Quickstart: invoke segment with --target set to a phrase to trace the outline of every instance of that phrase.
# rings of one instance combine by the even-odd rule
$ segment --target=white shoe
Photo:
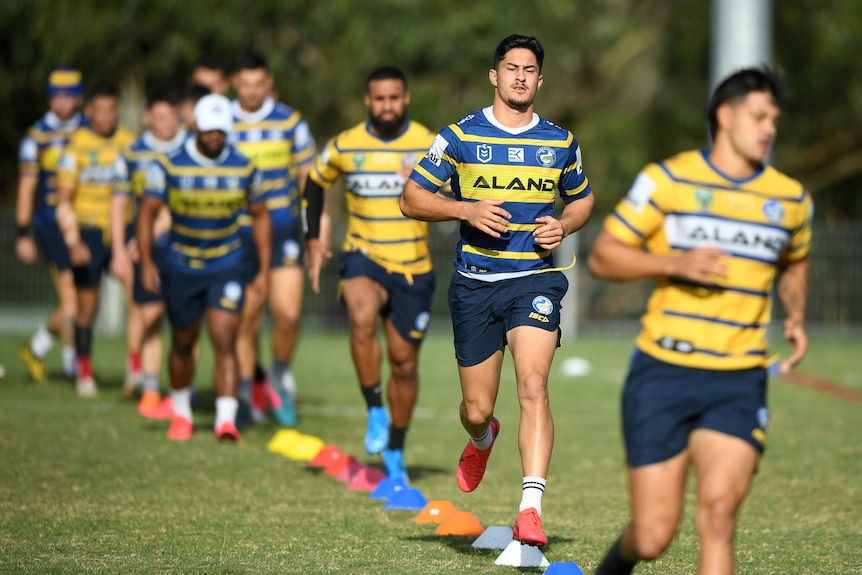
[[[297,385],[293,371],[288,369],[283,374],[280,382],[277,382],[286,393],[293,405],[296,406],[297,400]]]
[[[95,382],[92,377],[86,377],[84,378],[80,378],[76,380],[76,391],[79,398],[95,398],[98,394],[98,390]]]

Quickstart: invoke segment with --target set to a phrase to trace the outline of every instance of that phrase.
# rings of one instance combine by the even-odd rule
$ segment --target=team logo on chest
[[[546,167],[550,167],[555,163],[556,159],[556,152],[551,148],[544,146],[537,150],[536,155],[536,159],[542,166]]]
[[[492,148],[489,144],[478,144],[476,152],[478,160],[483,163],[487,163],[491,161],[492,157]]]
[[[218,186],[218,176],[206,176],[203,181],[205,188],[210,189],[216,189]]]
[[[694,194],[695,198],[699,205],[700,211],[705,212],[710,211],[710,208],[713,201],[713,191],[707,188],[695,187]]]
[[[362,167],[366,160],[366,156],[363,154],[353,154],[353,161],[356,171],[361,171]]]
[[[194,188],[194,183],[195,179],[194,176],[183,176],[180,178],[179,187],[183,190],[190,190]]]
[[[778,223],[784,218],[784,209],[782,203],[774,199],[768,199],[763,206],[763,213],[771,223]]]
[[[226,178],[226,187],[233,191],[239,190],[240,186],[239,178],[234,176]]]

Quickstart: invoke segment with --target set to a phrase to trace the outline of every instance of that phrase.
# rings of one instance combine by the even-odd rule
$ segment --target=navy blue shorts
[[[163,301],[162,292],[153,293],[145,290],[141,282],[141,269],[140,265],[137,261],[134,265],[133,300],[136,304],[142,305],[159,302]],[[151,256],[154,263],[161,274],[165,273],[165,265],[169,244],[168,233],[155,240],[151,249]]]
[[[381,310],[380,316],[390,321],[402,338],[418,347],[426,334],[430,319],[430,308],[436,280],[433,272],[424,273],[411,276],[412,280],[403,274],[390,272],[360,252],[340,252],[338,256],[342,280],[358,277],[366,277],[381,285],[388,293],[388,300]]]
[[[630,368],[623,391],[622,409],[623,431],[629,466],[636,467],[664,461],[680,453],[687,447],[690,433],[697,428],[713,430],[739,438],[749,443],[760,453],[764,452],[769,412],[766,404],[767,372],[762,368],[727,371],[697,369],[670,364],[636,350],[632,357]]]
[[[203,316],[205,309],[216,309],[238,314],[242,311],[244,295],[244,285],[238,270],[232,268],[209,273],[195,273],[180,271],[166,266],[161,275],[162,283],[162,290],[168,318],[173,327],[182,328],[190,326],[198,322]]]
[[[456,357],[459,366],[468,367],[481,363],[506,345],[506,333],[515,327],[531,326],[558,333],[557,346],[561,343],[559,330],[561,301],[568,288],[568,281],[561,272],[547,272],[494,282],[485,282],[469,278],[455,272],[449,286],[448,299],[453,328]]]
[[[106,232],[97,228],[81,228],[80,233],[81,240],[88,248],[90,252],[90,262],[85,266],[73,267],[73,275],[76,288],[87,289],[99,286],[103,275],[109,268],[111,257],[111,248],[106,242]]]
[[[38,224],[34,222],[34,233],[36,242],[47,262],[59,272],[66,271],[71,269],[71,263],[68,250],[63,235],[56,222],[44,221]]]
[[[301,230],[298,225],[277,225],[273,224],[272,230],[271,269],[302,265],[304,251]],[[259,272],[259,261],[253,235],[242,230],[241,236],[244,253],[242,268],[242,276],[245,284],[251,283]]]

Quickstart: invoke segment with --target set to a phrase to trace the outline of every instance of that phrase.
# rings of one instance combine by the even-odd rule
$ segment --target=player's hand
[[[566,234],[566,230],[562,222],[551,216],[544,216],[536,219],[536,222],[543,224],[533,232],[534,239],[537,245],[546,250],[551,250],[559,246]]]
[[[141,283],[146,292],[158,294],[161,286],[160,275],[158,269],[152,261],[148,262],[141,262]]]
[[[126,249],[121,248],[112,253],[110,265],[110,272],[122,282],[127,285],[130,283],[133,278],[133,272],[132,261]]]
[[[779,373],[786,373],[803,359],[807,351],[809,342],[807,334],[801,321],[791,318],[787,318],[783,324],[784,337],[791,343],[792,349],[791,355],[786,359],[780,361],[778,367]]]
[[[268,273],[258,273],[247,289],[247,297],[249,301],[253,306],[258,307],[262,306],[266,301],[268,289],[268,281],[267,283]]]
[[[307,245],[307,257],[308,275],[312,290],[316,293],[320,293],[320,273],[328,261],[333,255],[327,243],[318,238],[308,240]]]
[[[132,238],[126,245],[126,249],[128,256],[132,262],[139,262],[140,256],[140,252],[136,238]]]
[[[27,236],[17,238],[15,246],[16,255],[21,262],[27,265],[30,265],[36,262],[37,258],[37,252],[34,240],[28,236]]]
[[[82,267],[88,265],[91,260],[91,256],[90,251],[87,245],[80,241],[70,246],[69,247],[69,255],[71,263],[73,267]]]
[[[466,221],[474,227],[495,238],[499,238],[501,234],[508,231],[511,214],[500,206],[505,202],[502,200],[482,200],[480,201],[468,204],[466,211]]]
[[[728,268],[725,257],[718,248],[697,248],[688,251],[674,261],[674,272],[670,275],[704,285],[714,285],[719,281],[725,279],[728,273]]]

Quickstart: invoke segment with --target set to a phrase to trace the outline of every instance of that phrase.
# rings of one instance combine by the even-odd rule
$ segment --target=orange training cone
[[[341,456],[341,452],[339,448],[333,445],[324,445],[312,459],[308,463],[308,467],[324,468],[333,460]]]
[[[439,535],[456,535],[460,536],[479,535],[483,534],[483,528],[476,517],[472,513],[465,511],[460,511],[452,514],[435,529],[435,533]]]
[[[342,454],[342,456],[337,459],[332,460],[324,469],[324,473],[327,475],[335,476],[339,474],[342,470],[353,462],[358,461],[352,455]]]
[[[422,523],[441,523],[457,511],[453,504],[449,501],[441,500],[429,501],[419,514],[412,521]]]

